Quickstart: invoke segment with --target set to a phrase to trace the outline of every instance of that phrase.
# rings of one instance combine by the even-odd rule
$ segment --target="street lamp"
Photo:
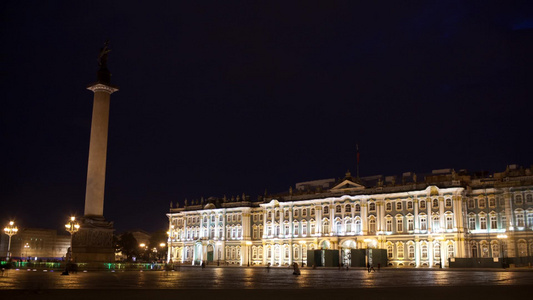
[[[71,216],[70,219],[66,225],[65,223],[66,232],[67,230],[70,234],[70,251],[71,255],[68,259],[70,262],[72,258],[73,249],[72,245],[73,237],[74,233],[75,233],[79,230],[80,226],[78,222],[76,222],[76,220],[74,216]]]
[[[9,261],[10,257],[10,250],[11,238],[12,236],[17,234],[18,230],[18,228],[14,225],[14,221],[10,221],[8,227],[7,225],[4,229],[5,234],[9,236],[9,239],[7,252],[6,261]]]
[[[25,252],[25,256],[27,259],[28,255],[28,252],[30,247],[28,243],[25,243],[24,248]]]
[[[222,242],[219,241],[217,242],[216,243],[218,250],[218,257],[217,266],[221,265],[220,264],[221,248]]]
[[[298,243],[300,244],[301,250],[301,258],[302,262],[301,263],[301,267],[303,267],[304,256],[303,253],[304,253],[303,250],[303,245],[307,244],[306,243],[305,241],[299,241]]]
[[[248,246],[248,267],[250,267],[251,250],[251,248],[252,242],[250,241],[246,241],[246,245]]]
[[[162,243],[159,244],[160,248],[162,248],[163,250],[160,252],[164,254],[164,250],[163,252],[165,246],[166,246],[166,244],[162,242]]]

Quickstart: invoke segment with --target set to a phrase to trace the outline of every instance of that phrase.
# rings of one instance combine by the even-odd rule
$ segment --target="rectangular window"
[[[403,244],[399,244],[397,247],[397,258],[399,259],[403,259],[404,257],[404,246]]]
[[[468,228],[471,230],[475,230],[476,228],[476,222],[475,217],[469,217],[468,222]]]
[[[449,215],[447,215],[446,218],[446,229],[449,230],[453,229],[453,216]]]
[[[427,230],[427,219],[425,217],[421,217],[420,220],[420,230],[425,231]]]
[[[257,222],[258,216],[259,215],[255,214],[253,216],[253,221],[256,222]]]
[[[308,224],[304,223],[302,225],[302,235],[305,236],[307,235],[307,225]]]
[[[520,227],[525,227],[524,218],[524,214],[522,213],[518,213],[516,214],[517,226]]]
[[[414,229],[414,220],[412,219],[408,219],[408,231],[413,231]]]
[[[293,234],[294,236],[298,236],[299,234],[299,228],[298,224],[294,224],[294,229]]]
[[[480,229],[485,230],[483,229],[487,229],[487,224],[486,217],[482,216],[484,217],[480,217]]]
[[[497,218],[496,216],[492,216],[490,217],[491,223],[491,229],[497,229]]]
[[[391,219],[387,219],[386,222],[386,231],[390,231],[388,232],[392,231],[392,221]]]
[[[398,220],[397,218],[397,232],[402,232],[403,230],[403,219],[399,218]]]

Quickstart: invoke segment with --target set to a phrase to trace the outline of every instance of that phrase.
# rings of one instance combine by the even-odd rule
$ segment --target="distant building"
[[[186,202],[184,207],[171,207],[169,216],[169,260],[197,264],[201,261],[219,261],[241,265],[252,264],[280,266],[307,261],[307,250],[320,249],[338,249],[341,262],[349,266],[351,249],[386,248],[389,265],[423,267],[446,266],[457,258],[492,258],[496,261],[503,258],[533,256],[533,179],[532,168],[520,168],[512,164],[505,171],[498,173],[469,173],[464,170],[457,172],[451,169],[434,170],[431,174],[418,175],[410,172],[397,176],[378,176],[355,178],[348,172],[345,178],[338,180],[329,179],[300,183],[283,194],[261,197],[254,202],[247,196],[227,198],[212,198]]]
[[[70,235],[58,235],[57,230],[51,229],[27,228],[23,229],[20,229],[18,233],[11,238],[11,260],[64,260],[66,256],[68,248],[70,247]],[[2,234],[0,245],[0,257],[6,257],[7,253],[8,239],[6,235]]]

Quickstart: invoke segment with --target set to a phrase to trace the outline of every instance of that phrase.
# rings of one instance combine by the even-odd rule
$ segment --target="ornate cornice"
[[[95,83],[88,86],[87,89],[93,91],[94,93],[99,92],[105,92],[109,94],[111,94],[119,90],[118,87],[108,85],[100,83]]]

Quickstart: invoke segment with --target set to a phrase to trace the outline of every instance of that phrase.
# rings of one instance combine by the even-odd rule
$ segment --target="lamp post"
[[[146,251],[148,246],[144,243],[140,243],[139,246],[143,252],[143,255],[142,256],[143,260],[146,260]]]
[[[11,238],[12,236],[17,234],[18,230],[18,228],[14,225],[14,221],[10,221],[8,227],[7,225],[4,229],[4,233],[9,236],[8,247],[7,252],[6,261],[9,261],[10,257],[10,250]]]
[[[163,252],[165,245],[166,247],[166,244],[162,242],[159,244],[159,245],[162,250],[162,251],[160,252],[164,254],[164,250]]]
[[[220,264],[221,248],[222,242],[219,241],[217,242],[216,243],[218,250],[218,254],[217,258],[218,256],[217,266],[221,265]]]
[[[303,245],[307,244],[306,243],[305,241],[299,241],[298,243],[300,244],[301,252],[301,267],[303,267],[304,256],[303,253],[304,253],[303,250]]]
[[[248,267],[250,267],[251,250],[252,241],[251,243],[251,241],[247,241],[246,244],[248,247]]]
[[[25,243],[24,247],[25,255],[26,259],[28,256],[28,252],[30,247],[28,243]]]
[[[76,220],[74,216],[71,216],[70,219],[66,225],[65,223],[66,232],[67,230],[70,234],[70,251],[71,255],[68,259],[70,262],[72,259],[73,248],[72,247],[73,235],[79,230],[80,226],[78,222],[76,222]]]

